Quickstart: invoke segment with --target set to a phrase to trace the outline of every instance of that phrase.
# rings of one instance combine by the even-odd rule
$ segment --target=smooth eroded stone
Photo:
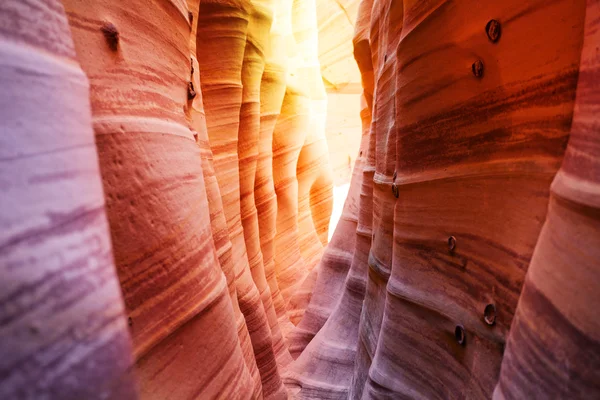
[[[88,399],[119,398],[135,399],[137,395],[131,370],[133,363],[131,342],[114,262],[105,209],[105,202],[93,133],[89,99],[89,84],[75,57],[75,50],[64,9],[59,0],[27,1],[4,0],[0,5],[0,227],[0,398],[11,399],[47,398],[84,398]]]
[[[598,20],[600,13],[600,1],[587,1],[583,47],[577,85],[577,94],[569,142],[563,163],[552,184],[548,214],[534,251],[513,321],[505,351],[499,381],[494,392],[494,399],[539,398],[557,397],[566,398],[594,398],[600,396],[600,332],[595,307],[600,301],[600,134],[598,122],[600,91],[597,83],[600,78],[600,65],[597,54],[600,35]]]
[[[80,62],[91,83],[92,114],[117,269],[130,322],[140,388],[144,398],[185,397],[213,397],[220,393],[242,393],[248,397],[254,390],[239,342],[236,322],[225,277],[219,265],[213,239],[199,149],[190,130],[184,110],[191,99],[189,83],[191,78],[189,11],[185,2],[162,0],[150,1],[130,0],[117,3],[102,0],[86,2],[65,1]],[[193,340],[193,351],[187,351]],[[177,357],[184,350],[186,357]]]
[[[258,36],[264,35],[265,23],[255,13],[254,5],[247,1],[232,1],[222,2],[202,2],[197,31],[197,50],[204,107],[210,145],[214,158],[214,167],[223,202],[223,206],[232,247],[232,255],[236,277],[236,287],[240,308],[245,317],[262,383],[263,395],[267,398],[281,398],[286,396],[278,369],[268,313],[274,323],[276,317],[266,295],[270,289],[265,280],[261,257],[259,236],[253,218],[245,220],[248,229],[244,229],[242,221],[242,191],[240,171],[252,177],[256,168],[256,159],[247,171],[246,167],[240,168],[240,159],[246,159],[246,149],[239,155],[239,146],[256,142],[257,135],[256,124],[260,123],[260,111],[252,101],[261,80],[252,70],[256,67],[263,68],[254,42],[248,40],[249,25]],[[244,182],[244,208],[245,215],[252,216],[254,207],[246,193],[250,194],[254,187]],[[240,124],[240,118],[252,117],[251,127]],[[243,79],[255,89],[244,93]],[[276,341],[278,351],[286,351],[282,343]],[[248,253],[246,234],[253,253]],[[245,53],[247,43],[251,43],[247,57]],[[256,144],[252,144],[253,150],[249,148],[250,154],[256,151]],[[252,128],[247,133],[239,128]],[[254,279],[260,284],[260,291]]]

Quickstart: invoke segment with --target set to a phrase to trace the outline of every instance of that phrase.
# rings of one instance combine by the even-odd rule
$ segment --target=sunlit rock
[[[594,398],[600,396],[598,317],[600,270],[598,83],[598,0],[578,1],[372,0],[63,0],[4,1],[0,6],[0,114],[0,188],[0,393],[3,398],[231,399],[516,398]],[[328,230],[333,209],[342,217]],[[331,196],[347,189],[345,201]]]

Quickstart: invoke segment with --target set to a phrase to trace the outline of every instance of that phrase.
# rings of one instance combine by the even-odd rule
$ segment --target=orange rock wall
[[[508,1],[485,4],[479,1],[171,0],[6,0],[0,4],[0,127],[0,188],[0,398],[286,399],[457,398],[594,398],[600,396],[600,349],[596,313],[600,300],[600,165],[598,30],[599,0]],[[343,168],[352,168],[349,193],[331,241],[327,241],[333,183],[340,180],[340,162],[352,141],[331,147],[330,127],[353,112],[361,125],[353,140],[359,148]]]
[[[99,152],[94,144],[90,106],[90,84],[78,62],[64,9],[58,0],[28,2],[8,0],[0,2],[0,215],[0,399],[62,398],[135,398],[135,386],[131,368],[133,356],[125,309],[116,272],[105,204],[108,200],[103,190],[98,160]]]
[[[319,261],[325,244],[331,206],[331,180],[324,132],[326,101],[318,60],[315,3],[226,2],[172,1],[66,1],[62,4],[49,0],[3,4],[2,17],[15,16],[15,24],[5,27],[7,63],[2,78],[11,85],[4,102],[17,95],[21,76],[39,74],[40,88],[49,94],[52,107],[36,106],[41,116],[31,120],[24,136],[24,116],[12,112],[17,119],[5,120],[13,128],[6,140],[6,159],[34,161],[37,154],[77,151],[38,165],[42,187],[15,182],[10,188],[6,210],[14,215],[3,222],[11,254],[6,266],[27,263],[36,274],[13,273],[7,292],[6,324],[12,323],[22,307],[32,308],[67,322],[77,311],[90,325],[82,331],[75,320],[64,328],[73,331],[74,339],[64,342],[71,350],[90,353],[71,362],[81,363],[106,362],[93,382],[85,368],[78,372],[92,387],[74,387],[72,393],[87,397],[96,388],[115,395],[138,392],[142,398],[226,397],[231,398],[287,398],[281,371],[293,361],[285,338],[301,317],[310,298],[312,280],[302,283]],[[61,333],[45,334],[46,342],[34,339],[56,321],[39,319],[35,322],[18,321],[6,334],[29,326],[24,349],[7,350],[7,367],[17,365],[6,386],[6,395],[43,393],[44,387],[62,394],[61,380],[27,388],[27,380],[48,372],[35,363],[22,371],[18,367],[29,356],[42,355],[44,345],[60,347]],[[22,256],[20,247],[40,230],[49,230],[51,244],[42,245],[58,257],[48,268]],[[71,289],[41,308],[28,294],[33,289],[37,298],[51,290],[54,278]],[[10,205],[30,192],[34,198],[45,190],[49,193],[13,212]],[[49,21],[35,34],[20,28],[33,17]],[[108,345],[111,351],[95,356],[91,350],[76,347],[85,337],[94,351]],[[98,281],[94,284],[78,277],[83,272]],[[39,149],[23,147],[32,138]],[[132,383],[130,370],[134,369],[138,385]],[[52,33],[46,41],[39,41],[46,31]],[[67,348],[50,354],[70,354]],[[61,368],[67,376],[73,364]],[[37,179],[22,175],[23,183]],[[37,174],[30,168],[23,168],[25,174]],[[29,210],[32,221],[22,219]],[[45,289],[36,279],[47,280]],[[96,296],[94,307],[86,304]]]
[[[597,124],[593,115],[597,107],[595,75],[598,60],[590,55],[598,44],[596,32],[598,1],[558,2],[505,2],[489,5],[473,1],[361,1],[354,36],[354,54],[361,73],[363,99],[361,115],[365,132],[343,216],[353,221],[342,229],[343,217],[323,257],[312,300],[289,348],[305,349],[287,371],[286,382],[297,398],[501,398],[594,397],[598,393],[597,342],[594,323],[584,304],[600,304],[595,285],[599,257],[595,249],[600,234],[595,201]],[[347,261],[329,262],[328,253],[351,254]],[[537,35],[541,26],[553,26],[547,35]],[[352,250],[347,247],[351,232],[356,233]]]

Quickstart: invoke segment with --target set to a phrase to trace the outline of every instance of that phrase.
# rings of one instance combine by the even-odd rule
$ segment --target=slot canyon
[[[0,399],[599,399],[600,391],[600,0],[0,0]]]

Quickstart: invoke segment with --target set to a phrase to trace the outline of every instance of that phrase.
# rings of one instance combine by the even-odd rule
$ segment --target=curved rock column
[[[359,157],[354,168],[349,192],[344,205],[343,211],[331,240],[325,249],[318,267],[318,273],[310,301],[301,320],[296,327],[290,334],[288,338],[290,353],[296,359],[324,325],[339,301],[345,287],[345,281],[354,256],[356,232],[358,219],[358,210],[360,191],[363,176],[362,169],[362,161]],[[367,148],[364,143],[361,152],[366,155]]]
[[[294,74],[301,83],[310,101],[310,115],[305,140],[298,158],[296,172],[298,183],[298,238],[301,254],[309,274],[290,300],[288,308],[293,314],[293,322],[297,324],[302,317],[310,299],[318,273],[316,267],[323,253],[323,247],[327,242],[328,227],[332,209],[332,174],[329,162],[329,156],[325,132],[327,108],[327,99],[321,75],[318,53],[318,35],[316,5],[314,0],[295,1],[292,17],[292,28],[296,43],[296,54],[292,61],[295,65]]]
[[[308,274],[305,263],[301,256],[299,244],[298,215],[298,183],[296,175],[296,169],[298,158],[305,138],[310,116],[310,103],[308,97],[288,82],[280,114],[275,127],[273,137],[273,176],[277,200],[277,234],[275,238],[275,265],[279,288],[285,301],[289,303],[290,299]],[[295,320],[296,310],[287,309],[291,322]]]
[[[359,331],[359,345],[351,392],[353,396],[361,396],[371,364],[377,348],[385,311],[386,290],[392,267],[392,252],[394,205],[396,197],[393,189],[396,177],[395,173],[397,128],[395,122],[395,80],[397,61],[392,55],[398,43],[402,26],[403,13],[402,2],[374,1],[361,4],[361,9],[370,8],[371,21],[369,27],[357,28],[365,41],[367,36],[371,44],[369,52],[357,44],[357,61],[361,70],[363,84],[374,91],[366,94],[366,98],[372,96],[373,102],[371,130],[371,139],[373,143],[369,157],[373,174],[372,181],[372,242],[368,257],[368,268],[366,293],[361,316]]]
[[[259,371],[257,367],[251,340],[244,316],[241,312],[237,296],[234,266],[232,256],[232,246],[230,241],[218,183],[216,179],[213,163],[213,157],[206,129],[197,131],[197,138],[200,151],[209,207],[213,237],[220,265],[226,277],[235,317],[240,344],[246,365],[254,381],[254,387],[253,398],[260,398],[262,394],[262,385]]]
[[[359,218],[364,233],[370,233],[370,240],[374,238],[373,221],[373,179],[375,171],[376,147],[376,135],[372,123],[374,76],[372,53],[369,45],[371,16],[373,5],[373,0],[365,0],[360,3],[353,40],[354,48],[354,56],[361,74],[361,81],[363,88],[361,119],[363,130],[368,130],[368,152],[363,174],[363,191],[365,198],[361,202]],[[357,349],[349,391],[349,398],[361,398],[364,385],[366,381],[379,334],[378,329],[381,320],[367,311],[377,309],[377,294],[381,280],[381,272],[375,263],[369,261],[371,242],[367,244],[365,238],[357,236],[357,243],[363,243],[362,250],[357,246],[356,252],[367,250],[366,260],[367,270],[365,274],[366,283],[365,285],[366,295],[362,306],[360,320],[358,328]]]
[[[600,113],[600,64],[598,58],[600,2],[596,0],[587,0],[584,42],[579,73],[576,103],[569,142],[563,163],[552,183],[548,214],[535,248],[511,327],[498,384],[494,392],[494,399],[543,398],[598,398],[600,394],[600,329],[596,307],[600,302],[600,130],[598,120]]]
[[[483,5],[470,1],[424,3],[411,0],[404,0],[402,10],[390,11],[390,3],[373,7],[372,27],[379,31],[375,65],[375,116],[378,147],[375,180],[380,182],[374,190],[374,216],[375,240],[370,254],[391,256],[391,274],[386,288],[381,329],[362,398],[401,397],[490,398],[498,377],[504,346],[525,275],[547,208],[549,184],[561,162],[571,122],[580,54],[583,4],[562,0],[551,4],[510,1]],[[394,205],[393,232],[387,232],[386,218],[380,218],[391,201]],[[393,124],[397,136],[389,146],[381,140]],[[384,19],[402,13],[402,24],[387,24]],[[553,27],[544,38],[534,34],[541,25]],[[388,161],[395,152],[395,181]],[[395,86],[393,97],[381,92]],[[387,45],[399,38],[397,49]],[[377,13],[383,20],[373,27]],[[385,65],[396,64],[391,72]]]
[[[367,296],[377,290],[378,271],[376,265],[369,259],[371,246],[374,235],[373,224],[373,178],[375,171],[375,133],[371,131],[372,114],[366,98],[373,97],[365,91],[362,100],[361,118],[363,125],[363,139],[369,143],[360,147],[367,147],[368,151],[363,169],[363,175],[359,216],[359,224],[357,229],[355,255],[352,266],[357,279],[365,279],[360,288],[362,293],[355,289],[353,290],[363,295],[364,300],[361,304],[360,312],[356,306],[354,311],[360,313],[356,336],[353,331],[348,337],[349,347],[353,351],[354,359],[349,362],[354,368],[349,386],[348,398],[360,398],[371,362],[374,348],[367,347],[375,336],[373,330],[373,320],[378,321],[369,314],[367,310],[377,308],[372,306],[368,308],[367,303],[373,299]]]
[[[266,276],[261,248],[258,218],[254,194],[258,155],[259,154],[261,81],[265,65],[265,48],[268,44],[269,36],[273,14],[270,4],[254,1],[249,23],[242,72],[242,83],[243,87],[238,146],[240,182],[240,196],[241,216],[250,269],[255,283],[260,294],[269,323],[275,353],[280,366],[286,366],[292,359],[283,338],[273,304],[272,294]]]
[[[141,392],[144,397],[155,398],[244,394],[248,398],[253,389],[240,348],[233,311],[224,275],[218,266],[210,225],[210,219],[199,153],[183,111],[187,101],[191,70],[189,52],[190,20],[185,3],[157,0],[152,1],[130,0],[118,2],[65,0],[80,62],[90,79],[93,119],[117,267],[130,322]]]
[[[286,305],[278,285],[274,258],[277,210],[277,204],[273,176],[273,154],[272,147],[274,127],[281,108],[285,91],[285,67],[273,57],[268,57],[261,81],[260,96],[260,107],[261,111],[260,120],[259,151],[255,182],[255,199],[258,216],[261,247],[265,276],[270,287],[274,308],[278,318],[280,328],[284,337],[292,330],[293,326],[287,315]],[[271,35],[270,54],[275,55],[284,46],[275,46],[275,35]]]
[[[339,299],[326,322],[287,371],[286,383],[292,392],[295,388],[297,398],[348,398],[350,384],[355,366],[356,351],[358,342],[358,332],[367,278],[367,264],[372,234],[371,228],[372,212],[372,178],[374,169],[369,161],[369,146],[375,143],[370,140],[370,113],[367,103],[363,100],[363,132],[360,150],[354,172],[362,175],[359,197],[359,205],[358,224],[355,233],[346,231],[336,231],[331,243],[338,237],[355,236],[353,258],[342,285]],[[370,158],[374,162],[374,154]]]
[[[202,2],[202,10],[198,18],[197,53],[202,55],[198,60],[201,77],[201,85],[209,139],[214,158],[214,165],[223,201],[223,205],[232,246],[232,255],[236,273],[236,281],[239,304],[246,321],[251,338],[257,364],[261,377],[264,397],[285,397],[285,391],[278,370],[271,337],[271,330],[259,292],[254,282],[250,269],[241,219],[239,162],[238,155],[238,138],[243,91],[242,82],[242,71],[247,38],[248,22],[253,9],[250,2],[233,0],[226,2]]]
[[[360,184],[352,181],[351,194],[359,195],[358,204],[357,226],[355,233],[344,231],[335,232],[332,240],[334,244],[337,235],[344,237],[355,235],[353,257],[340,291],[340,298],[327,321],[290,368],[285,381],[290,388],[297,387],[297,398],[359,398],[350,393],[351,380],[356,367],[355,363],[359,341],[359,330],[362,320],[369,317],[365,314],[361,315],[365,294],[369,261],[369,253],[372,237],[373,176],[375,171],[375,147],[374,132],[371,132],[371,101],[367,102],[367,98],[372,98],[372,92],[364,94],[361,104],[362,134],[361,145],[354,172],[360,174]],[[356,59],[365,71],[363,78],[367,89],[372,88],[372,73],[370,52],[360,51],[360,44],[356,51]],[[369,40],[364,25],[358,25],[355,42],[359,43]],[[367,6],[360,9],[364,13],[370,12]]]
[[[0,303],[0,398],[137,398],[132,373],[131,343],[113,259],[89,103],[89,83],[78,64],[65,12],[59,1],[50,0],[29,2],[7,0],[0,2],[0,112],[2,121],[0,127]]]
[[[220,191],[213,164],[213,156],[208,137],[200,80],[199,67],[196,55],[196,47],[199,7],[199,0],[189,0],[188,5],[191,14],[192,30],[190,40],[191,66],[191,80],[194,97],[188,102],[187,115],[190,120],[190,125],[195,136],[200,150],[201,162],[207,197],[214,245],[217,253],[219,264],[226,278],[235,318],[239,340],[246,365],[254,381],[254,387],[253,398],[260,398],[262,394],[262,384],[246,322],[239,305],[236,286],[236,274],[232,256],[232,247],[230,239]]]
[[[294,4],[293,0],[286,0],[276,4],[275,22],[271,36],[272,46],[271,52],[272,58],[286,69],[285,80],[286,89],[279,115],[273,133],[272,149],[273,153],[272,171],[277,201],[276,232],[274,244],[274,258],[277,281],[286,309],[288,319],[295,323],[297,311],[289,308],[290,300],[306,277],[308,271],[300,252],[298,222],[298,183],[296,173],[296,167],[300,150],[303,144],[310,115],[310,110],[306,101],[304,92],[299,88],[302,83],[295,75],[297,48],[292,25]]]
[[[325,132],[325,128],[327,109],[327,98],[321,74],[318,56],[318,36],[317,17],[315,0],[297,0],[294,4],[292,27],[296,40],[297,55],[294,60],[295,68],[295,74],[306,89],[306,93],[311,100],[310,113],[310,120],[304,144],[298,160],[297,173],[299,188],[298,211],[298,221],[300,233],[300,244],[302,255],[310,272],[316,265],[321,256],[323,248],[327,243],[327,235],[332,206],[332,175],[329,163],[329,156]]]
[[[345,202],[342,215],[331,240],[325,249],[317,270],[319,274],[314,285],[310,301],[303,318],[290,336],[290,351],[296,359],[323,326],[331,314],[346,288],[345,284],[354,256],[358,217],[358,209],[360,199],[361,188],[363,181],[364,168],[369,147],[368,137],[372,100],[372,83],[369,87],[364,81],[365,93],[370,90],[370,95],[365,97],[367,101],[363,110],[364,117],[369,121],[363,119],[363,138],[355,167],[353,171],[348,197]],[[290,380],[290,382],[299,382],[298,377]],[[364,23],[360,26],[368,26],[369,20]],[[334,392],[341,388],[336,385]],[[368,219],[369,211],[365,215]],[[311,394],[310,390],[304,393]],[[296,368],[297,372],[302,368]],[[366,43],[368,47],[368,36]],[[343,389],[340,393],[345,393]]]

